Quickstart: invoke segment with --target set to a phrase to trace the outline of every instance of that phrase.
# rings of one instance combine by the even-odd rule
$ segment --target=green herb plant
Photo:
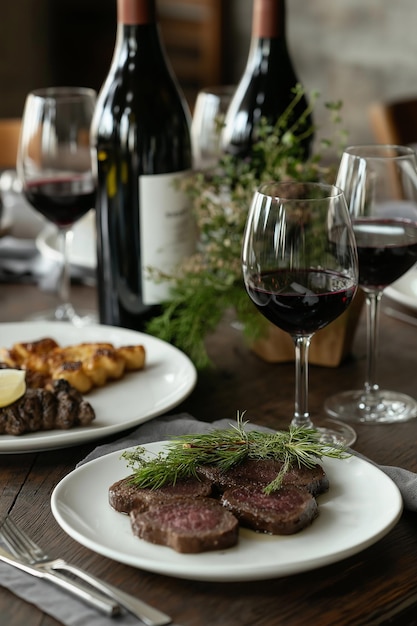
[[[283,477],[293,467],[311,467],[322,457],[343,459],[349,456],[344,449],[330,446],[321,442],[316,430],[290,426],[288,431],[269,432],[253,430],[248,431],[242,415],[238,415],[236,425],[226,429],[213,429],[210,433],[185,435],[179,436],[168,442],[165,450],[153,456],[144,448],[139,446],[132,450],[125,451],[122,456],[133,471],[132,482],[139,487],[155,489],[170,484],[175,484],[179,478],[198,477],[198,467],[207,464],[216,466],[221,470],[225,471],[239,464],[246,459],[271,459],[282,462],[282,467],[274,480],[263,489],[268,494],[281,488]]]
[[[170,275],[163,274],[151,269],[155,279],[170,280],[170,299],[162,305],[162,313],[149,322],[146,331],[177,346],[190,356],[197,368],[202,369],[210,364],[205,345],[206,336],[215,330],[227,310],[233,309],[247,339],[252,340],[260,337],[266,332],[267,322],[255,309],[244,289],[241,271],[241,245],[247,215],[254,191],[263,181],[278,180],[316,181],[330,179],[333,173],[332,168],[322,164],[330,150],[342,147],[345,134],[341,129],[340,103],[325,103],[335,128],[335,141],[320,140],[321,151],[305,159],[303,143],[308,135],[316,132],[315,128],[306,128],[305,118],[313,109],[318,98],[318,93],[311,93],[309,107],[296,122],[289,125],[293,109],[304,92],[299,85],[295,90],[293,101],[272,127],[264,118],[260,121],[251,157],[244,160],[228,155],[221,155],[217,167],[210,171],[193,172],[179,184],[192,200],[198,235],[197,251]]]

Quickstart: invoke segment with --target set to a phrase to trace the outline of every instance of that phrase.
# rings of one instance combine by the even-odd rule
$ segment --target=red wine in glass
[[[399,278],[417,262],[417,223],[401,219],[378,219],[354,220],[353,227],[357,244],[359,263],[359,284],[364,288],[370,287],[382,289]]]
[[[352,279],[339,273],[325,270],[301,270],[297,271],[277,270],[263,273],[259,276],[262,287],[257,287],[248,282],[247,290],[250,297],[260,312],[272,323],[290,334],[309,335],[326,326],[344,312],[351,302],[356,291],[356,284]]]
[[[331,445],[352,445],[356,439],[356,433],[349,425],[330,420],[311,420],[308,408],[308,354],[310,342],[315,332],[326,326],[342,314],[349,306],[356,292],[358,281],[358,259],[351,221],[343,193],[336,187],[319,183],[271,182],[262,184],[255,193],[250,208],[244,232],[242,251],[242,267],[244,283],[249,296],[262,315],[270,322],[291,336],[295,349],[295,405],[291,425],[296,428],[305,428],[315,430],[320,440]]]
[[[25,195],[30,204],[47,219],[61,228],[71,226],[85,214],[94,206],[95,188],[91,178],[64,178],[32,180],[25,186]]]
[[[90,142],[90,129],[96,101],[96,93],[90,89],[75,87],[53,87],[33,91],[27,95],[24,110],[17,159],[17,170],[24,194],[31,205],[49,221],[56,225],[62,258],[57,288],[60,303],[54,310],[31,315],[31,319],[60,321],[66,321],[80,326],[95,321],[95,315],[90,313],[82,316],[76,313],[70,301],[70,281],[69,248],[72,238],[71,227],[95,205],[95,183],[92,165]]]
[[[376,377],[379,348],[379,310],[384,288],[404,275],[417,262],[417,164],[416,155],[412,147],[378,144],[369,145],[351,146],[345,149],[339,166],[336,185],[343,189],[351,217],[357,245],[359,264],[359,284],[365,293],[366,301],[367,348],[366,377],[362,389],[342,391],[325,400],[325,410],[333,418],[354,422],[377,424],[403,422],[417,417],[417,399],[398,391],[380,388]]]

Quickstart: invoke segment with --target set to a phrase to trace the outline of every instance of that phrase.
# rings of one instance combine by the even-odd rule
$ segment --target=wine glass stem
[[[375,404],[379,390],[379,386],[376,382],[376,369],[378,356],[379,340],[379,306],[382,295],[382,291],[366,292],[367,330],[367,369],[365,383],[365,401],[366,405]]]
[[[312,336],[294,336],[293,340],[295,347],[295,409],[292,421],[292,425],[297,427],[314,428],[309,415],[308,406],[308,356],[310,344]]]
[[[70,303],[70,275],[69,250],[72,240],[72,233],[71,229],[65,228],[61,228],[59,231],[60,249],[62,257],[61,270],[58,281],[58,294],[60,302],[55,315],[57,319],[69,319],[73,313],[73,309]]]

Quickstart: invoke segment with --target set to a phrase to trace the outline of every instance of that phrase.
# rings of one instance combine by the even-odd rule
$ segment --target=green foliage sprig
[[[270,493],[279,489],[286,473],[293,467],[312,467],[321,457],[326,457],[342,459],[350,456],[341,448],[332,447],[320,442],[319,434],[316,430],[290,426],[289,431],[277,431],[273,433],[246,429],[247,422],[243,422],[242,416],[238,416],[236,425],[226,429],[214,429],[209,433],[178,436],[167,444],[166,450],[150,457],[145,448],[139,446],[132,451],[123,452],[122,456],[133,470],[132,482],[142,488],[158,488],[168,484],[175,484],[178,479],[198,476],[198,467],[207,464],[213,465],[225,471],[239,464],[246,459],[262,460],[271,459],[282,462],[282,468],[274,480],[265,487],[265,492]]]
[[[330,180],[333,173],[332,168],[323,164],[330,149],[337,151],[342,146],[345,135],[340,126],[341,122],[340,113],[341,103],[325,103],[335,128],[335,140],[321,140],[319,144],[322,150],[305,160],[303,144],[307,137],[316,132],[316,128],[306,128],[306,119],[314,107],[319,95],[314,93],[309,96],[310,105],[297,121],[290,123],[294,108],[304,93],[301,87],[296,87],[293,101],[272,127],[264,118],[257,127],[257,139],[253,147],[251,158],[242,160],[226,154],[220,157],[217,167],[210,171],[194,172],[180,184],[192,200],[199,238],[197,252],[178,268],[173,275],[163,275],[156,273],[155,277],[171,282],[170,300],[163,304],[162,313],[147,325],[148,332],[176,345],[188,354],[198,368],[206,367],[210,362],[206,351],[205,342],[207,335],[216,329],[226,310],[233,309],[248,339],[260,338],[266,332],[267,322],[256,310],[244,289],[241,270],[241,245],[247,215],[254,191],[263,181],[276,180],[292,180],[305,181]]]

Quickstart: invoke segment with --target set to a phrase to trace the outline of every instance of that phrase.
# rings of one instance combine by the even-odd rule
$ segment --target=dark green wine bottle
[[[224,129],[222,135],[222,146],[225,152],[240,158],[246,158],[251,155],[253,145],[256,141],[257,126],[262,118],[266,118],[270,125],[274,125],[290,104],[294,101],[295,95],[294,90],[299,82],[288,51],[286,36],[286,13],[284,0],[254,0],[253,9],[252,31],[249,54],[246,66],[226,115]],[[306,112],[308,104],[303,94],[288,119],[289,126]],[[302,143],[302,149],[305,155],[309,153],[313,136],[312,132]],[[298,131],[304,132],[312,127],[311,115],[307,115],[305,122]]]
[[[182,259],[193,252],[194,235],[190,204],[184,193],[179,191],[175,181],[191,168],[190,114],[165,55],[156,18],[155,0],[117,0],[118,20],[115,50],[110,70],[99,95],[92,127],[92,147],[96,155],[97,197],[96,205],[97,225],[97,275],[100,323],[142,330],[150,318],[159,312],[161,302],[169,297],[168,284],[159,281],[161,271],[169,274]]]

